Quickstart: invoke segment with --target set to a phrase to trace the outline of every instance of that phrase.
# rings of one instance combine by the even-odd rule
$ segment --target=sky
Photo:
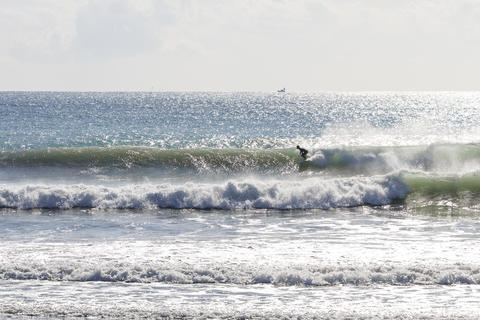
[[[480,90],[480,0],[60,0],[0,0],[0,90],[107,91],[257,91],[270,92],[285,87],[287,91],[306,92],[344,91],[451,90]]]

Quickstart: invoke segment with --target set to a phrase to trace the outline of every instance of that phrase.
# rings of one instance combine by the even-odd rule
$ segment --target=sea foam
[[[369,205],[386,205],[397,199],[403,199],[410,190],[399,173],[383,176],[339,178],[328,179],[320,177],[313,177],[302,180],[268,180],[255,178],[225,181],[221,183],[203,183],[189,182],[181,184],[170,183],[150,184],[130,184],[116,187],[84,184],[75,185],[71,184],[58,185],[36,184],[27,184],[23,185],[7,184],[0,185],[0,207],[17,208],[21,209],[48,208],[68,209],[75,207],[98,208],[167,208],[224,209],[246,209],[250,208],[269,209],[307,209],[316,208],[323,209]]]
[[[52,264],[38,263],[27,261],[18,261],[14,263],[4,262],[0,268],[0,279],[5,280],[79,281],[84,282],[96,281],[105,282],[175,283],[180,284],[209,283],[221,283],[246,285],[259,284],[271,284],[283,286],[328,286],[343,285],[360,286],[377,284],[396,285],[443,285],[466,284],[480,284],[480,270],[478,266],[465,264],[395,265],[332,265],[307,265],[285,266],[235,264],[235,268],[228,264],[194,265],[183,262],[153,263],[145,265],[140,265],[121,263],[117,264],[98,262],[73,263],[68,261],[57,261]]]

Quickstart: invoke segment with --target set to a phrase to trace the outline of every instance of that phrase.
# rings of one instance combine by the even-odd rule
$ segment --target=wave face
[[[78,168],[118,168],[122,169],[137,168],[161,168],[170,170],[181,169],[194,169],[200,172],[205,171],[213,172],[218,171],[226,172],[271,169],[287,170],[298,167],[300,160],[294,150],[252,150],[230,149],[199,149],[165,150],[155,148],[135,147],[115,147],[109,148],[94,147],[90,148],[64,148],[0,153],[0,166],[5,167],[55,167]]]
[[[191,149],[169,150],[141,147],[101,147],[79,148],[57,148],[40,150],[0,152],[0,168],[27,167],[103,168],[118,168],[122,169],[139,168],[156,168],[172,170],[179,169],[193,169],[199,172],[226,172],[264,171],[276,173],[310,170],[334,170],[338,173],[341,169],[347,173],[386,173],[396,170],[419,170],[427,172],[445,172],[466,173],[480,170],[480,144],[454,144],[452,145],[439,145],[396,147],[369,147],[314,149],[310,150],[308,161],[303,162],[294,148],[288,149]]]

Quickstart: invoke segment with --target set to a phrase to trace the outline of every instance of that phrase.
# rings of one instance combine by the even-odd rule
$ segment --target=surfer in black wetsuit
[[[296,148],[297,149],[299,150],[301,158],[302,157],[305,161],[307,158],[308,150],[305,149],[300,147],[301,146],[297,145]]]

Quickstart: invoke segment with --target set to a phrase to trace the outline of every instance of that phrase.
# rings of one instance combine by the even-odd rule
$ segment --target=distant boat
[[[281,89],[276,91],[279,93],[285,93],[286,91],[286,89],[284,88]]]

